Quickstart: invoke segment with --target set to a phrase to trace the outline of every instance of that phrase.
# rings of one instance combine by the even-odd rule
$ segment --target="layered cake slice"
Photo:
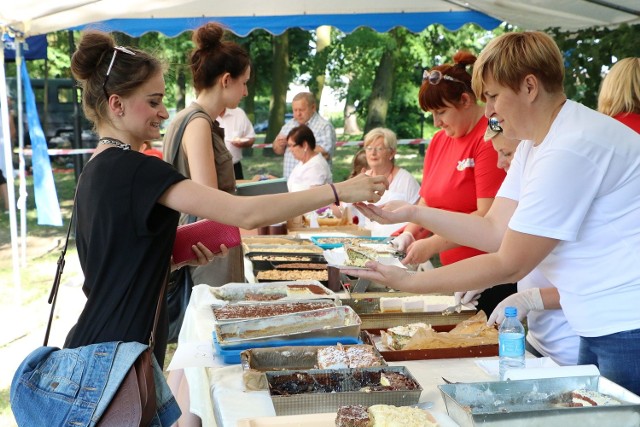
[[[345,244],[344,249],[347,256],[345,263],[345,265],[360,267],[365,267],[366,262],[371,260],[375,261],[377,257],[377,253],[375,251],[355,245],[349,245]]]

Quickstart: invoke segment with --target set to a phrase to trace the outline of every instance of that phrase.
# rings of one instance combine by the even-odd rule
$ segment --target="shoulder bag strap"
[[[77,190],[78,186],[76,186],[76,191],[74,195],[74,200],[72,213],[69,222],[65,242],[57,263],[57,267],[51,291],[47,302],[51,305],[50,313],[45,334],[43,345],[47,346],[51,328],[60,282],[65,264],[65,257],[68,245],[70,233],[75,212],[76,206]],[[155,336],[158,322],[168,280],[170,267],[168,268],[162,285],[158,300],[152,329],[149,341],[149,346],[152,352],[155,344]]]

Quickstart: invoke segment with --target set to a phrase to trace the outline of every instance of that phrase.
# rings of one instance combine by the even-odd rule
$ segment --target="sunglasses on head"
[[[117,53],[120,52],[125,53],[132,56],[136,56],[136,53],[125,47],[121,46],[115,46],[113,51],[113,55],[109,64],[102,87],[102,88],[107,99],[110,97],[107,91],[106,86],[116,58]]]
[[[448,81],[457,82],[466,85],[466,83],[460,80],[448,75],[444,74],[438,70],[433,70],[429,71],[424,69],[423,76],[423,82],[428,81],[432,85],[438,85],[443,79]]]
[[[490,117],[488,121],[488,125],[491,130],[495,132],[502,132],[503,130],[499,123],[498,119],[494,117]]]

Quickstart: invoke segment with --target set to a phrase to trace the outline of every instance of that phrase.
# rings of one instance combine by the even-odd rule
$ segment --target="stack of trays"
[[[422,390],[420,385],[404,366],[387,366],[358,369],[349,369],[298,371],[278,371],[266,372],[267,380],[276,415],[292,415],[314,413],[336,412],[340,406],[358,404],[368,406],[379,404],[386,404],[399,406],[417,404]],[[384,382],[383,377],[392,378],[403,378],[397,382],[392,379],[390,387]]]
[[[320,248],[312,244],[305,245],[248,245],[246,255],[253,265],[254,274],[259,282],[268,282],[288,280],[318,280],[325,286],[329,286],[329,276],[326,261],[323,256]]]
[[[217,352],[226,363],[240,363],[240,352],[245,349],[254,348],[305,345],[334,345],[339,342],[343,344],[354,344],[359,342],[360,326],[360,317],[349,307],[338,306],[334,307],[268,317],[217,323],[213,332],[213,339]]]

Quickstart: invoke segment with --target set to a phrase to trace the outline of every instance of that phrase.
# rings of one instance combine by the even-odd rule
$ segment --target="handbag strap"
[[[70,233],[74,216],[77,214],[76,209],[77,190],[78,186],[76,186],[76,191],[74,195],[74,200],[72,212],[67,230],[65,242],[57,262],[57,267],[49,297],[48,302],[51,306],[51,308],[46,330],[43,345],[47,346],[51,328],[61,278],[65,264],[65,257],[68,245]],[[164,279],[158,299],[155,312],[153,325],[149,341],[149,348],[153,351],[155,344],[155,337],[160,315],[162,304],[165,294],[168,281],[170,267],[166,271]]]

